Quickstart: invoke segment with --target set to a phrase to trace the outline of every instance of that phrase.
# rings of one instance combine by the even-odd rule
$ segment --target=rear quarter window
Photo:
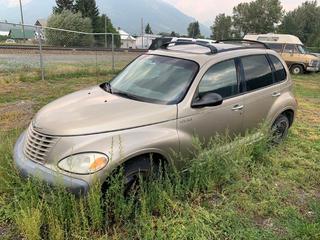
[[[286,80],[287,76],[287,74],[285,68],[282,63],[277,57],[273,55],[269,55],[271,61],[274,67],[275,71],[274,73],[275,77],[275,82],[280,82]]]

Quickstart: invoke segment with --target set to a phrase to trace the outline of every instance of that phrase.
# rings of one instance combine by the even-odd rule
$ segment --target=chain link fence
[[[0,73],[10,74],[20,72],[20,80],[31,77],[51,80],[50,77],[63,77],[76,74],[101,76],[121,69],[130,62],[140,55],[146,52],[153,39],[158,36],[132,36],[128,34],[110,33],[90,33],[73,31],[42,26],[37,26],[6,23],[0,23]]]

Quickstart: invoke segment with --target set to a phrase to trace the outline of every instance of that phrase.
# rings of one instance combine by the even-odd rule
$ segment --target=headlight
[[[106,166],[108,162],[108,158],[106,155],[99,153],[80,153],[82,154],[78,154],[70,156],[62,160],[58,163],[58,167],[63,170],[69,172],[79,174],[91,174],[96,172],[102,169]]]
[[[317,60],[312,60],[309,62],[309,66],[313,67],[317,66],[318,62]]]

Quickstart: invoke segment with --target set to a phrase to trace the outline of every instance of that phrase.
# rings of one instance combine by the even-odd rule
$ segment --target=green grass
[[[78,199],[61,189],[48,187],[35,180],[27,181],[20,179],[12,164],[12,150],[14,142],[25,126],[17,130],[11,123],[12,119],[21,117],[19,110],[6,113],[5,119],[0,119],[0,124],[8,126],[0,135],[0,238],[7,239],[22,237],[29,239],[320,239],[320,117],[319,113],[320,93],[320,74],[295,77],[295,93],[299,103],[299,112],[295,123],[291,130],[288,138],[281,146],[271,149],[267,147],[265,139],[253,145],[246,145],[240,142],[229,154],[221,156],[217,149],[230,141],[226,138],[215,139],[209,147],[205,148],[197,143],[194,158],[189,161],[189,172],[184,175],[168,168],[161,181],[144,181],[136,199],[124,199],[122,192],[121,173],[113,177],[111,186],[104,201],[100,202],[100,194],[98,185],[86,198]],[[0,110],[20,100],[28,100],[34,102],[33,113],[50,101],[70,92],[110,79],[113,74],[107,69],[102,69],[99,75],[94,72],[57,73],[45,82],[30,78],[8,81],[0,78]]]

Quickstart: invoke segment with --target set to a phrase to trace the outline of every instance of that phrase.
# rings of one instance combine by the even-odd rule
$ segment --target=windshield
[[[300,53],[305,54],[309,53],[308,52],[308,50],[302,45],[298,45],[298,49]]]
[[[119,75],[114,78],[110,84],[112,93],[121,95],[125,97],[148,102],[164,104],[175,104],[181,101],[186,93],[198,70],[198,64],[192,61],[162,56],[152,55],[144,55],[138,58],[122,71]]]

